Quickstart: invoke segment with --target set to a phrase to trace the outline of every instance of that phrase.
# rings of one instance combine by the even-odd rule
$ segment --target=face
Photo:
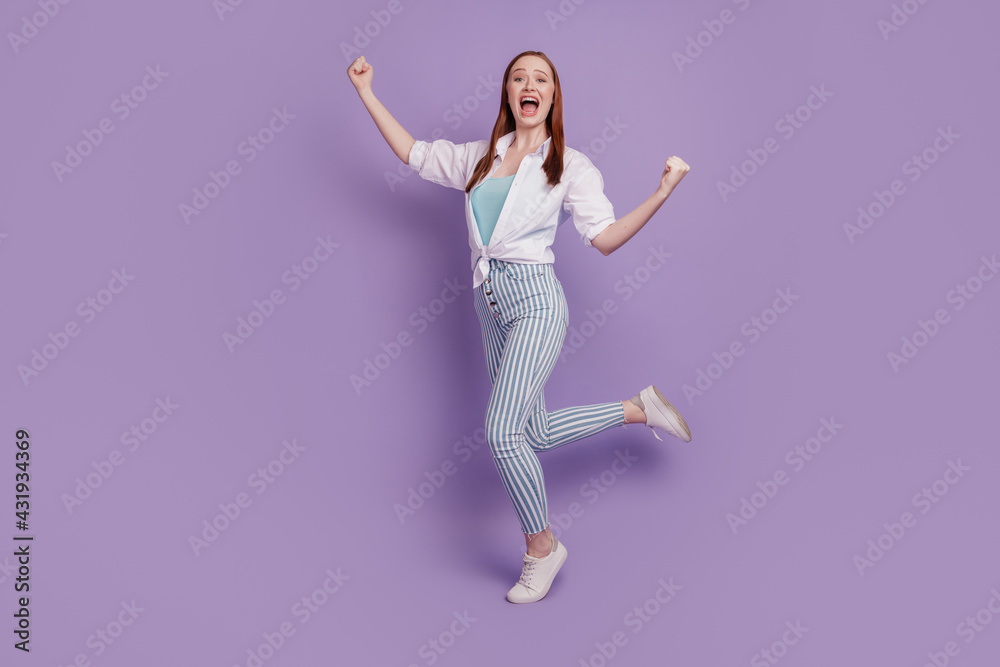
[[[508,102],[518,127],[529,128],[544,124],[551,108],[554,94],[554,85],[550,69],[545,60],[536,56],[524,56],[516,61],[512,67],[506,87]],[[537,106],[530,103],[522,104],[522,100],[529,97],[537,101]]]

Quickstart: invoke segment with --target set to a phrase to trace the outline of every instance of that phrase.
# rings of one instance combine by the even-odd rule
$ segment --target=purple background
[[[31,433],[31,654],[13,650],[13,545],[0,558],[4,664],[69,665],[81,654],[94,665],[242,665],[286,621],[294,630],[265,665],[503,665],[771,664],[758,652],[773,646],[787,664],[923,665],[954,641],[952,665],[994,666],[1000,649],[1000,621],[986,605],[1000,585],[996,419],[1000,283],[982,261],[1000,252],[996,218],[996,4],[904,3],[912,13],[884,38],[893,3],[625,2],[386,3],[245,2],[220,17],[209,0],[149,4],[118,1],[66,4],[17,50],[5,39],[0,234],[3,328],[3,540],[14,536],[14,430]],[[554,60],[563,84],[567,144],[592,156],[620,217],[652,194],[667,156],[682,156],[692,170],[654,218],[624,248],[604,258],[564,224],[553,250],[572,314],[567,354],[545,387],[548,408],[624,399],[653,382],[683,411],[695,440],[658,442],[644,426],[613,429],[542,456],[552,520],[571,554],[545,601],[513,606],[503,598],[520,573],[523,536],[487,450],[454,446],[481,428],[490,388],[472,296],[462,195],[408,174],[380,137],[344,72],[357,53],[342,53],[368,27],[375,94],[414,137],[428,139],[437,127],[456,143],[489,137],[501,92],[474,98],[523,49],[541,49]],[[241,170],[188,225],[179,211],[231,159]],[[223,337],[277,288],[285,300],[232,352]],[[726,518],[780,470],[788,480],[735,534]],[[853,244],[844,229],[898,179],[906,189]],[[104,119],[115,128],[61,181],[52,167]],[[190,539],[243,492],[252,502],[196,555]],[[725,199],[718,186],[770,137],[779,148]],[[295,116],[251,162],[238,147],[272,120],[275,108]],[[817,434],[824,417],[843,426],[800,470],[785,455]],[[403,522],[394,508],[450,461],[452,474]],[[293,608],[337,569],[349,579],[305,620]],[[339,245],[295,290],[281,277],[313,253],[320,238]],[[906,364],[888,361],[940,308],[948,318]],[[878,561],[860,571],[856,562],[907,511],[914,519]],[[755,341],[749,332],[778,289],[799,297]],[[26,382],[19,372],[71,321],[80,329]],[[952,140],[915,182],[903,166],[950,127]],[[164,77],[123,120],[111,103],[141,85],[149,66]],[[249,478],[294,440],[301,451],[264,487]],[[120,464],[84,500],[66,507],[79,484],[117,452]],[[2,31],[18,33],[40,5],[17,0],[2,8]],[[950,461],[968,468],[934,503],[912,499],[944,477]],[[118,633],[119,611],[133,600],[142,611],[109,646],[96,631]],[[121,435],[144,422],[150,435],[132,452]],[[466,287],[453,304],[435,303],[448,279]],[[674,60],[698,35],[706,47],[682,68]],[[672,254],[665,267],[645,272],[651,246]],[[738,340],[745,351],[726,368],[710,365]],[[119,294],[101,293],[122,268],[134,277]],[[804,120],[790,137],[774,124],[798,109]],[[667,604],[652,601],[662,579],[681,587]],[[90,322],[77,304],[114,296]],[[701,371],[716,377],[701,395],[684,396]],[[412,341],[393,358],[378,355],[402,332]],[[608,298],[615,309],[598,327],[585,324]],[[355,390],[368,362],[384,365],[374,381]],[[626,450],[636,461],[620,476],[607,471]],[[966,283],[978,292],[960,308],[952,290]],[[807,112],[811,86],[833,94]],[[179,406],[158,424],[157,399]],[[638,629],[630,611],[645,604],[649,614]],[[646,281],[632,294],[621,287],[626,276]],[[981,632],[960,625],[980,610]],[[809,629],[798,640],[786,621]],[[422,325],[420,307],[439,313]]]

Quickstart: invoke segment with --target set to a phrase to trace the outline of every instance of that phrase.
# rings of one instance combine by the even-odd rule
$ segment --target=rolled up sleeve
[[[456,144],[445,139],[439,139],[431,142],[416,140],[410,150],[408,163],[423,179],[449,187],[464,190],[477,162],[485,153],[485,148],[488,142],[484,140],[460,144]]]
[[[415,140],[409,152],[408,159],[408,165],[415,171],[419,172],[423,165],[429,148],[430,148],[430,142],[419,140]]]
[[[572,216],[576,228],[581,235],[583,243],[591,247],[593,239],[616,220],[612,204],[605,194],[603,178],[599,171],[585,155],[579,154],[574,173],[569,181],[563,204],[563,208]]]

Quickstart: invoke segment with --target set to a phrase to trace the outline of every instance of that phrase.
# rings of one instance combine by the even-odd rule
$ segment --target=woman
[[[632,212],[616,221],[611,203],[604,194],[602,176],[585,155],[564,145],[561,89],[555,67],[543,52],[527,51],[513,58],[505,71],[499,113],[490,140],[456,145],[446,140],[416,141],[391,115],[372,93],[373,68],[362,55],[348,67],[348,76],[393,153],[425,179],[466,191],[466,214],[474,270],[473,289],[492,388],[486,415],[486,438],[496,466],[525,534],[526,546],[521,578],[506,595],[514,603],[536,602],[545,596],[568,551],[549,529],[543,474],[535,452],[546,451],[626,423],[644,423],[688,442],[692,436],[683,418],[652,384],[630,399],[547,412],[542,389],[556,362],[568,327],[568,311],[562,287],[554,272],[551,245],[563,212],[572,216],[583,241],[607,256],[635,235],[663,203],[690,168],[680,157],[668,157],[656,192]]]

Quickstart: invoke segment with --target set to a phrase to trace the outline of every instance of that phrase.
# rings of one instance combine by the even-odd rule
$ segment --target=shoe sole
[[[561,548],[556,567],[551,578],[546,586],[542,590],[540,596],[536,598],[523,600],[511,600],[509,596],[507,599],[510,603],[521,604],[536,602],[544,598],[547,594],[556,576],[567,559],[568,555],[568,550],[559,542]]]
[[[657,398],[668,408],[668,412],[662,415],[676,432],[670,435],[676,435],[680,434],[680,439],[686,442],[690,442],[692,438],[690,430],[684,419],[676,409],[663,395],[654,385],[652,389]]]

